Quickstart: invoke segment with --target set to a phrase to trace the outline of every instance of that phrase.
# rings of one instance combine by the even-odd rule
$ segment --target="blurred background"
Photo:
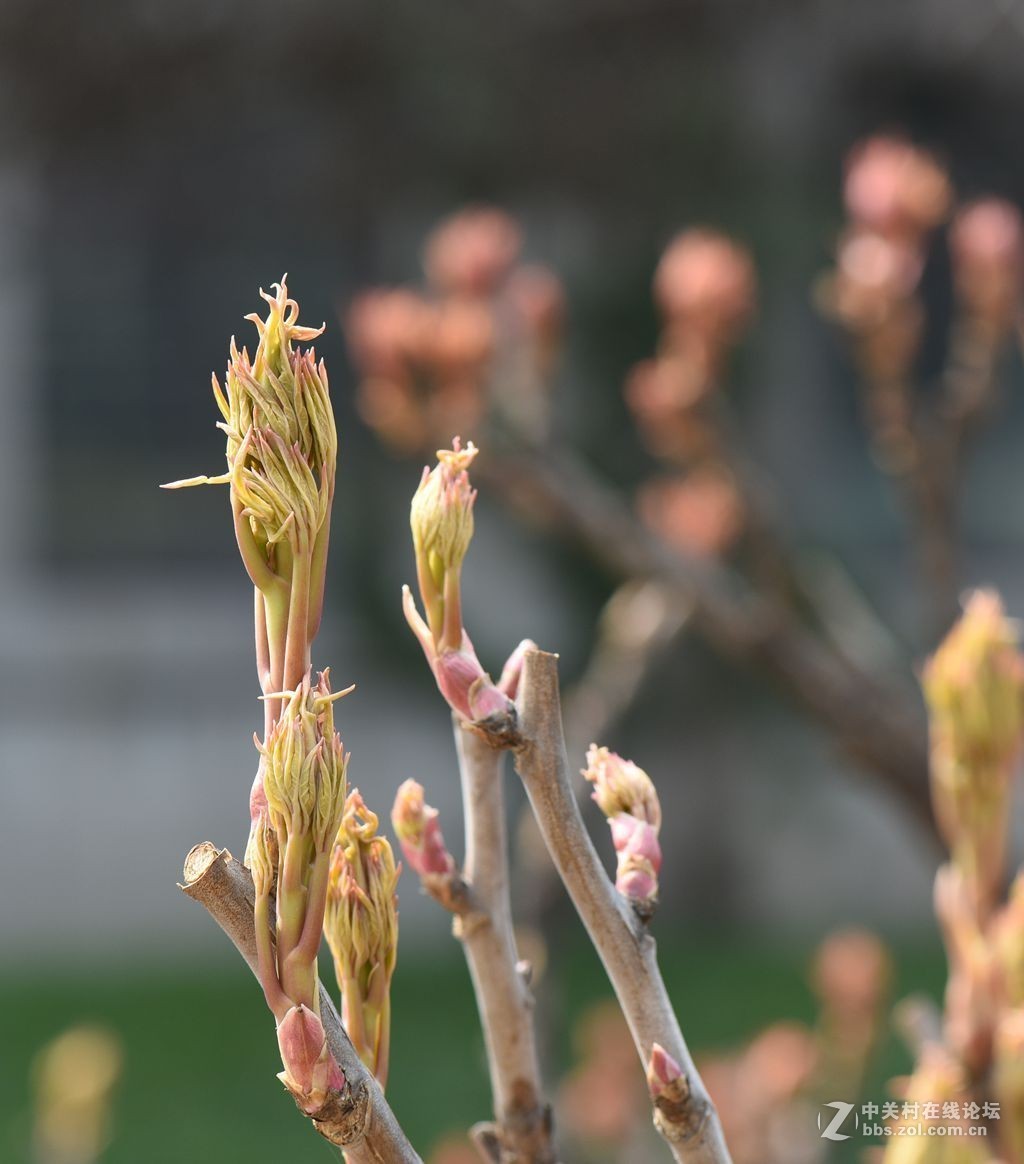
[[[468,202],[497,204],[522,223],[526,256],[558,272],[567,306],[552,422],[561,438],[626,496],[651,469],[622,400],[623,379],[658,339],[650,278],[675,231],[704,222],[741,239],[758,266],[758,310],[728,377],[736,422],[794,549],[828,554],[908,675],[931,648],[899,498],[873,462],[848,351],[811,299],[842,224],[843,156],[867,132],[901,130],[942,157],[959,192],[1023,200],[1024,7],[1013,0],[908,0],[904,4],[727,0],[511,0],[503,5],[234,0],[128,0],[88,6],[64,0],[0,0],[0,788],[0,1161],[29,1160],[31,1062],[39,1047],[74,1020],[99,1021],[118,1033],[125,1069],[105,1161],[164,1164],[204,1144],[204,1159],[326,1160],[276,1084],[273,1032],[257,990],[209,920],[174,888],[185,851],[204,838],[242,852],[259,714],[251,644],[251,605],[220,492],[160,493],[160,482],[220,469],[223,447],[208,386],[233,334],[253,346],[257,291],[286,272],[306,323],[319,324],[342,441],[327,610],[314,660],[359,689],[341,708],[353,779],[382,817],[404,778],[421,780],[457,846],[459,811],[448,716],[400,613],[399,590],[413,573],[406,512],[422,463],[383,448],[353,406],[358,378],[340,320],[366,286],[420,281],[422,240],[437,221]],[[812,1021],[817,1007],[806,974],[812,950],[836,926],[865,924],[891,941],[898,989],[938,989],[944,972],[929,899],[937,851],[903,804],[860,772],[782,692],[684,631],[657,662],[605,743],[642,763],[658,782],[666,814],[662,908],[654,925],[685,1030],[702,1051],[735,1047],[774,1019]],[[393,1103],[423,1149],[487,1114],[488,1095],[467,977],[446,918],[406,874],[400,886],[402,941],[396,991]],[[585,672],[597,619],[616,582],[553,530],[521,519],[484,485],[466,578],[467,626],[492,671],[524,635],[559,653],[567,688]],[[960,585],[997,584],[1012,615],[1023,611],[1020,368],[1008,359],[997,422],[980,433],[963,487]],[[607,989],[573,919],[561,925],[542,980],[552,1065],[576,1062],[579,1018]],[[924,274],[939,321],[950,314],[941,243]],[[905,1063],[894,1045],[875,1068],[879,1083]],[[448,1073],[455,1105],[437,1102],[435,1078]]]

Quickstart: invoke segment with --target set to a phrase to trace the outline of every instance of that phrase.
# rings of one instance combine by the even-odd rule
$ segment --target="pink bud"
[[[950,231],[950,248],[958,294],[970,311],[997,326],[1010,327],[1019,308],[1024,280],[1024,223],[1017,207],[1001,198],[986,198],[967,205],[957,214]]]
[[[618,855],[616,887],[622,895],[636,902],[649,902],[656,898],[658,891],[658,873],[661,867],[662,857],[656,829],[653,825],[622,812],[609,821],[614,846]]]
[[[427,240],[424,256],[424,267],[431,283],[445,293],[458,295],[485,296],[492,294],[504,279],[518,257],[522,241],[519,225],[512,217],[497,209],[482,206],[464,208],[439,225]]]
[[[522,672],[523,662],[528,651],[537,650],[536,643],[531,639],[524,639],[515,649],[505,663],[497,686],[509,699],[516,700],[518,692],[518,687]]]
[[[403,851],[409,859],[410,864],[419,874],[448,874],[454,869],[454,860],[447,850],[436,811],[431,809],[431,814],[425,822],[422,848],[419,852],[420,860],[416,861],[413,857],[414,850],[411,845],[402,844]]]
[[[345,1077],[327,1046],[326,1035],[319,1017],[304,1005],[292,1006],[278,1025],[277,1036],[284,1070],[279,1076],[307,1112],[315,1112],[324,1105],[330,1091],[341,1090],[345,1085]]]
[[[506,714],[510,711],[510,699],[495,685],[486,674],[472,685],[468,693],[468,697],[472,720],[482,720],[494,716]]]
[[[420,875],[450,875],[454,870],[456,863],[446,848],[436,809],[425,803],[423,787],[411,779],[405,781],[398,790],[392,812],[392,823],[405,857],[411,867]]]
[[[655,1100],[664,1095],[683,1077],[682,1069],[676,1061],[659,1043],[655,1042],[652,1047],[647,1069],[647,1081],[650,1094]]]
[[[1020,211],[1010,202],[997,198],[985,198],[971,203],[959,211],[950,230],[950,248],[957,261],[976,264],[980,267],[995,268],[1005,263],[1019,264],[1024,238]]]
[[[661,309],[669,320],[686,325],[715,347],[735,339],[751,315],[755,297],[755,271],[750,255],[744,248],[726,236],[707,229],[690,229],[677,236],[663,254],[655,275],[654,292]]]
[[[430,306],[420,295],[405,289],[378,289],[361,295],[351,304],[345,323],[348,342],[353,358],[364,373],[401,379],[422,350],[430,319]]]
[[[855,221],[887,235],[918,235],[937,226],[945,217],[951,196],[948,174],[932,155],[900,137],[875,136],[859,143],[848,156],[844,194],[848,212]]]
[[[433,661],[434,672],[439,689],[453,710],[470,722],[510,710],[510,700],[495,686],[480,664],[472,647],[468,645],[458,650],[443,650]]]
[[[644,903],[649,902],[657,896],[658,888],[658,882],[650,873],[640,868],[631,868],[618,874],[616,880],[616,888],[623,896],[633,901]]]
[[[616,851],[623,855],[640,857],[650,862],[656,871],[660,870],[662,858],[657,832],[652,825],[626,814],[620,814],[609,821]]]
[[[449,383],[460,376],[473,377],[485,369],[495,343],[495,327],[492,313],[488,307],[475,300],[451,298],[436,307],[425,355],[444,382]]]
[[[838,243],[836,271],[832,294],[831,310],[844,325],[855,331],[877,328],[890,317],[898,305],[905,303],[913,294],[919,282],[923,268],[923,256],[918,245],[903,235],[888,235],[858,224],[843,234]]]
[[[667,543],[680,548],[686,553],[708,558],[720,557],[737,541],[745,523],[743,500],[732,474],[721,466],[712,464],[689,472],[685,475],[651,479],[642,486],[637,499],[638,512],[645,524]]]
[[[438,655],[434,662],[435,675],[439,689],[452,708],[465,719],[469,720],[473,718],[469,705],[469,690],[485,673],[474,655],[461,650],[447,650]]]
[[[263,774],[261,765],[251,787],[249,803],[250,809],[250,821],[255,822],[264,814],[267,808],[267,801],[263,781]]]
[[[314,1068],[327,1039],[320,1021],[316,1014],[303,1005],[290,1008],[276,1030],[283,1064],[291,1080],[304,1092],[308,1092],[312,1086]]]

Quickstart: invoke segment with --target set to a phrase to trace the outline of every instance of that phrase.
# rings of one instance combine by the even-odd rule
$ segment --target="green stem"
[[[417,553],[416,560],[417,580],[425,615],[435,643],[440,640],[444,617],[444,602],[429,566],[428,555]]]
[[[285,992],[296,1005],[304,1005],[318,1015],[320,1014],[318,984],[317,963],[315,956],[311,962],[307,960],[297,961],[292,952],[282,969],[282,981]]]
[[[311,645],[319,630],[322,618],[325,592],[326,567],[329,544],[331,520],[331,510],[328,504],[327,514],[314,544],[311,567],[311,579],[307,637]]]
[[[390,1019],[390,989],[394,966],[392,962],[390,970],[385,962],[378,962],[369,975],[369,981],[366,989],[363,1010],[367,1027],[372,1025],[374,1054],[371,1068],[383,1088],[387,1078],[389,1061]]]
[[[292,834],[287,838],[277,892],[278,965],[283,970],[288,963],[288,957],[297,944],[302,932],[305,913],[307,894],[303,879],[305,864],[304,849],[308,840],[305,836]],[[282,982],[287,994],[289,984]]]
[[[290,691],[296,689],[302,682],[310,666],[310,645],[308,628],[310,601],[310,584],[311,554],[307,548],[295,554],[292,566],[290,595],[288,609],[284,665],[283,688]]]
[[[310,960],[315,959],[321,943],[329,878],[330,852],[316,854],[310,877],[306,901],[305,919],[300,937],[290,956]]]
[[[269,679],[268,688],[270,692],[277,693],[284,690],[284,661],[286,641],[288,605],[286,588],[282,585],[264,594],[265,616],[267,630],[269,669]],[[275,698],[266,701],[269,711],[264,713],[266,720],[271,727],[276,723],[281,711],[281,699]]]
[[[376,1025],[376,1046],[375,1063],[372,1069],[382,1089],[386,1087],[389,1066],[390,1023],[391,1013],[390,998],[388,994],[378,1010]]]
[[[363,1006],[364,1001],[356,979],[343,975],[344,1024],[353,1045],[363,1062],[372,1072],[374,1064],[374,1053],[367,1036]]]
[[[266,601],[262,592],[254,587],[254,616],[255,644],[258,680],[264,696],[272,690],[270,686],[271,677],[270,651],[267,627]],[[266,741],[273,723],[270,700],[264,699],[264,741]]]
[[[240,503],[232,490],[231,502],[234,528],[239,552],[250,578],[257,589],[267,592],[280,580],[269,565],[264,551],[258,542],[253,531],[249,517],[244,514]]]
[[[460,568],[453,568],[446,572],[444,582],[444,608],[442,632],[440,646],[440,650],[461,650],[463,635],[461,605]]]
[[[257,952],[258,975],[268,1006],[279,1023],[291,1004],[281,988],[276,968],[270,917],[270,894],[263,894],[256,897],[254,908],[254,923]]]

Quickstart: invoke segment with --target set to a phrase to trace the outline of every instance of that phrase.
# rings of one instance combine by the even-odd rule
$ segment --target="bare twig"
[[[326,988],[319,984],[321,1017],[331,1052],[345,1074],[347,1087],[311,1118],[320,1134],[345,1151],[347,1164],[422,1164],[419,1156],[407,1140],[375,1079],[366,1069],[350,1041]],[[258,971],[253,909],[255,898],[250,872],[227,851],[204,841],[192,849],[185,860],[182,891],[202,905],[227,935],[254,974]]]
[[[956,500],[959,481],[957,430],[935,415],[913,416],[903,436],[903,454],[886,470],[896,482],[903,496],[923,596],[928,614],[925,629],[929,638],[946,630],[956,610],[957,576]]]
[[[582,755],[590,743],[608,738],[615,725],[625,717],[658,666],[690,626],[690,608],[677,589],[657,579],[624,581],[606,603],[598,623],[597,638],[583,674],[564,696],[564,718],[568,753]],[[515,862],[521,894],[520,922],[537,925],[556,900],[561,900],[557,872],[546,857],[529,804],[523,806],[513,834],[518,840],[520,859]],[[581,803],[589,798],[590,786],[578,778],[573,787]]]
[[[816,625],[841,654],[868,675],[891,673],[905,667],[905,651],[893,630],[886,625],[872,607],[867,597],[845,568],[841,560],[828,550],[814,548],[797,551],[795,555],[794,570],[800,581],[801,593],[810,597],[816,619]]]
[[[487,1051],[496,1123],[474,1128],[474,1138],[486,1157],[496,1164],[554,1164],[551,1111],[543,1099],[533,1021],[533,999],[518,965],[511,914],[505,804],[502,782],[503,753],[453,716],[465,816],[466,851],[462,879],[469,889],[470,909],[455,915],[454,930],[462,942],[471,975]]]
[[[567,742],[571,752],[582,752],[592,741],[605,739],[613,725],[626,715],[652,672],[689,625],[690,605],[681,598],[677,588],[668,586],[655,578],[623,582],[604,606],[598,625],[596,641],[584,672],[566,695],[564,713]]]
[[[939,403],[929,408],[920,403],[908,411],[904,440],[907,450],[890,472],[897,480],[905,496],[923,585],[930,604],[933,625],[928,628],[931,635],[941,638],[955,617],[958,597],[958,539],[957,504],[971,442],[997,398],[999,359],[1003,346],[997,333],[967,316],[955,319],[950,336],[948,357],[942,374]]]
[[[548,848],[570,896],[603,963],[628,1024],[641,1062],[646,1069],[656,1042],[682,1067],[684,1084],[669,1106],[657,1106],[655,1122],[677,1161],[687,1164],[729,1164],[730,1159],[716,1112],[689,1053],[657,965],[655,943],[635,914],[613,887],[585,829],[570,779],[561,719],[556,656],[534,650],[525,656],[518,700],[519,738],[514,748],[515,761]]]
[[[617,494],[563,446],[539,449],[517,446],[504,452],[497,447],[477,468],[496,482],[499,489],[532,514],[541,513],[570,531],[594,559],[616,577],[659,577],[672,585],[692,603],[693,625],[721,652],[771,676],[836,739],[841,749],[895,793],[930,837],[935,837],[928,788],[928,768],[922,705],[899,688],[893,689],[862,672],[824,639],[808,630],[783,606],[766,598],[724,564],[691,557],[667,546],[645,529]]]

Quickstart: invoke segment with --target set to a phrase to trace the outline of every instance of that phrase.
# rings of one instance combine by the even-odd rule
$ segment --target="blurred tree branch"
[[[923,715],[920,703],[858,670],[832,643],[804,627],[784,605],[759,592],[726,564],[688,556],[654,536],[639,522],[614,489],[606,484],[568,448],[552,443],[533,447],[508,441],[494,446],[478,471],[527,515],[558,525],[615,578],[658,578],[676,590],[691,606],[693,627],[727,656],[770,676],[835,738],[841,750],[893,792],[930,836],[935,836],[928,791],[928,767]]]

